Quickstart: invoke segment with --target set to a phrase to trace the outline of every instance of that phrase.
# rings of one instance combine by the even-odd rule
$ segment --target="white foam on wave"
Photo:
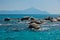
[[[52,26],[59,26],[59,24],[52,24]]]
[[[41,28],[38,30],[49,30],[51,28],[45,27]]]
[[[43,27],[39,29],[34,29],[34,28],[31,30],[36,31],[45,31],[51,29],[47,27]]]
[[[0,25],[2,25],[1,23]]]
[[[59,26],[60,24],[48,24],[46,25],[41,25],[44,26]]]

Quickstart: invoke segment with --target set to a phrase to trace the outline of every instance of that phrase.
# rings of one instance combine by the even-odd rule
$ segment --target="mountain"
[[[0,11],[0,15],[1,13],[4,14],[50,14],[48,12],[39,10],[35,8],[28,8],[30,9],[20,10],[16,10],[12,11],[4,10]]]

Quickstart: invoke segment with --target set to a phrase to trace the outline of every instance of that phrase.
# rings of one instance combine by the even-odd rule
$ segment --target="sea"
[[[21,22],[17,22],[17,20],[12,20],[8,22],[4,21],[4,19],[8,17],[9,18],[23,18],[24,16],[28,16],[33,17],[39,19],[43,19],[49,16],[56,18],[56,17],[60,16],[60,15],[56,14],[0,14],[0,40],[60,40],[60,22],[48,22],[44,24],[40,25],[42,29],[38,31],[36,30],[37,31],[31,30],[28,28],[29,24],[27,23],[26,22],[26,21]],[[29,22],[28,20],[27,22]],[[15,29],[16,27],[16,31]],[[42,30],[43,28],[44,30]],[[44,29],[44,28],[45,28],[46,29]]]

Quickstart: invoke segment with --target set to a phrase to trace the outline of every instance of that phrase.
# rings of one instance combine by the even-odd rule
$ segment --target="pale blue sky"
[[[27,9],[33,7],[43,11],[46,11],[52,14],[53,13],[57,14],[56,13],[60,14],[60,0],[0,0],[0,10],[22,10]]]

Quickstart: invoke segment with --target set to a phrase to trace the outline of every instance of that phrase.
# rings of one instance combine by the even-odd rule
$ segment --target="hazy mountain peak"
[[[33,13],[38,14],[48,14],[48,12],[44,11],[42,11],[38,9],[31,7],[33,8],[26,9],[21,12],[26,13],[32,13],[35,14]]]
[[[39,10],[37,9],[32,7],[27,9],[25,10]]]

